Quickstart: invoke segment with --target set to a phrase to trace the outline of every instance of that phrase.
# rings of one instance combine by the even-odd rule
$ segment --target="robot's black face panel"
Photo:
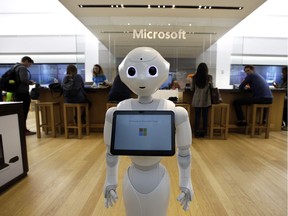
[[[146,77],[157,77],[158,75],[158,70],[156,66],[149,66],[146,72]],[[139,73],[137,72],[137,68],[133,66],[129,66],[127,69],[127,77],[132,78],[136,78]]]

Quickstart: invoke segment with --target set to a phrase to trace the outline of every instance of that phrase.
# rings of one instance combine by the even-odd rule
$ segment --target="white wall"
[[[12,63],[19,62],[24,55],[28,55],[37,63],[85,63],[86,76],[86,80],[91,80],[91,70],[94,64],[99,63],[99,40],[87,30],[85,26],[76,19],[61,3],[56,0],[0,0],[0,63]]]
[[[219,40],[217,42],[217,72],[216,70],[217,80],[216,85],[222,88],[233,88],[229,85],[230,71],[230,64],[236,64],[269,65],[288,65],[288,0],[267,0],[266,2]]]

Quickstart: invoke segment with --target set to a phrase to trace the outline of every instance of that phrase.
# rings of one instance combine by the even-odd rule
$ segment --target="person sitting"
[[[119,102],[123,100],[131,98],[131,93],[132,93],[130,89],[121,81],[119,74],[117,74],[112,85],[110,92],[109,91],[108,101],[112,101]]]
[[[93,75],[92,79],[94,84],[97,86],[99,86],[99,84],[101,84],[108,85],[108,81],[104,73],[102,68],[99,64],[95,64],[93,68]]]
[[[77,73],[78,71],[75,65],[71,64],[69,66],[68,64],[66,71],[66,75],[63,80],[62,84],[63,88],[63,92],[64,98],[65,103],[88,103],[90,109],[92,105],[92,103],[87,97],[84,88],[84,83],[83,79],[80,74]],[[73,86],[72,84],[71,90],[65,90],[65,84],[67,87],[67,84],[71,81],[73,81]],[[85,111],[84,109],[81,115],[82,123],[85,124],[86,122],[85,115]],[[74,118],[75,122],[77,122],[77,118],[75,115]]]
[[[254,67],[251,65],[245,65],[244,70],[247,75],[240,85],[239,86],[239,90],[247,90],[252,92],[252,97],[248,97],[246,96],[242,98],[235,100],[233,103],[238,121],[235,123],[239,126],[247,126],[247,122],[245,118],[244,117],[241,105],[263,104],[272,104],[273,100],[273,96],[268,84],[264,78],[259,74],[254,71]],[[266,120],[265,113],[263,121],[265,121]]]

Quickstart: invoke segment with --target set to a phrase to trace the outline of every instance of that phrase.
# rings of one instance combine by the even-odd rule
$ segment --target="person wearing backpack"
[[[84,83],[83,79],[79,73],[78,75],[78,71],[76,66],[70,63],[67,67],[66,71],[66,75],[63,80],[62,84],[64,99],[65,103],[88,103],[90,109],[92,105],[92,103],[87,97],[84,88]],[[86,123],[85,115],[85,111],[84,109],[81,115],[82,123]],[[75,115],[74,117],[75,123],[77,119]]]
[[[29,71],[28,68],[35,62],[28,56],[24,56],[21,60],[21,62],[16,64],[17,66],[15,70],[16,72],[16,78],[19,79],[19,84],[16,89],[14,93],[14,100],[17,101],[21,101],[23,102],[23,106],[25,125],[25,135],[27,136],[36,134],[36,132],[33,132],[27,129],[26,122],[30,106],[31,100],[29,90],[29,85],[33,85],[36,83],[32,80],[30,80],[31,76]]]

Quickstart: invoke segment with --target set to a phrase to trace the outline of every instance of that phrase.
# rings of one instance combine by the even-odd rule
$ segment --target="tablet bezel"
[[[175,116],[173,111],[169,110],[115,110],[113,116],[112,130],[111,137],[111,141],[110,150],[111,154],[116,155],[147,156],[173,156],[175,153]],[[148,150],[126,149],[115,149],[115,144],[116,124],[117,120],[116,116],[119,115],[166,115],[170,116],[171,120],[171,144],[170,142],[171,147],[170,150]]]

